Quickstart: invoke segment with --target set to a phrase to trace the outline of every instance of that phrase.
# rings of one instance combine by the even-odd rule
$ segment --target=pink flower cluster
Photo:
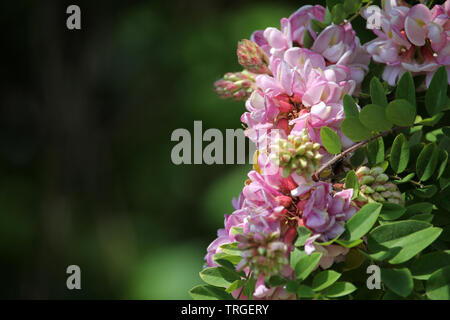
[[[357,36],[349,23],[342,25],[331,25],[327,27],[319,34],[313,29],[311,21],[314,19],[323,23],[325,16],[325,8],[319,5],[312,6],[308,5],[302,7],[291,15],[290,18],[281,18],[281,30],[271,27],[254,32],[251,38],[256,43],[271,57],[275,57],[283,59],[287,50],[293,47],[305,47],[304,39],[306,32],[312,38],[313,42],[310,49],[322,55],[327,65],[339,66],[345,69],[347,78],[353,80],[358,86],[362,81],[365,74],[368,70],[368,65],[370,61],[370,57],[363,49]]]
[[[366,44],[367,51],[375,62],[386,64],[383,74],[383,79],[391,85],[395,85],[400,76],[408,71],[415,75],[426,74],[426,85],[428,86],[435,71],[441,66],[446,66],[449,77],[447,81],[450,85],[450,0],[446,1],[443,5],[435,5],[431,10],[423,4],[419,4],[409,7],[400,4],[395,0],[385,0],[382,8],[378,17],[381,23],[381,30],[374,29],[377,38]],[[373,9],[369,7],[362,14],[368,19],[373,13]]]

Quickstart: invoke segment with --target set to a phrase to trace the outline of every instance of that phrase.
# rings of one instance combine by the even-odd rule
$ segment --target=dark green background
[[[273,26],[279,28],[279,18],[288,16],[307,1],[237,1],[223,0],[205,1],[75,1],[2,1],[0,11],[2,42],[0,80],[0,298],[121,298],[170,299],[189,298],[188,290],[200,281],[198,274],[202,267],[207,245],[215,238],[216,230],[223,225],[223,214],[232,212],[231,199],[239,193],[250,167],[246,165],[175,165],[171,163],[170,152],[175,143],[170,141],[172,130],[185,127],[192,132],[194,120],[203,120],[203,128],[241,128],[240,116],[244,111],[244,104],[220,100],[212,90],[212,83],[226,72],[240,70],[235,53],[237,40],[249,37],[253,30]],[[82,12],[82,31],[66,30],[66,6],[78,3]],[[66,290],[66,267],[72,264],[80,265],[82,272],[82,291]]]

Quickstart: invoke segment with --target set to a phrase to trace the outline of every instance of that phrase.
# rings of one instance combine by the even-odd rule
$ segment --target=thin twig
[[[314,181],[319,181],[319,177],[320,173],[342,158],[349,153],[356,150],[370,142],[382,136],[384,136],[392,132],[397,129],[399,129],[402,127],[395,127],[388,131],[383,132],[369,139],[359,142],[345,150],[341,153],[337,155],[330,160],[325,163],[314,173],[312,177]]]
[[[413,180],[409,180],[405,182],[409,182],[420,187],[421,188],[422,188],[425,186],[419,182]],[[401,180],[403,179],[397,175],[395,175],[392,176],[394,179]]]

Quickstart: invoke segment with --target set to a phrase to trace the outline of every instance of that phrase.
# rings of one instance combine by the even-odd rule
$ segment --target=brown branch
[[[383,132],[369,139],[359,142],[345,150],[341,153],[337,155],[322,165],[312,176],[313,180],[315,181],[319,181],[319,177],[320,173],[342,158],[349,153],[356,150],[370,142],[378,138],[386,135],[392,132],[397,129],[401,129],[403,127],[395,127],[391,129],[391,130]]]

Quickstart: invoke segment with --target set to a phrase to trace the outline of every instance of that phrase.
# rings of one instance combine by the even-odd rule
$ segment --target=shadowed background
[[[171,149],[176,143],[170,141],[172,131],[180,127],[193,132],[193,120],[203,120],[203,130],[210,128],[241,128],[240,116],[244,111],[244,104],[219,99],[212,90],[212,83],[228,71],[241,71],[235,53],[237,41],[249,37],[253,30],[273,26],[279,28],[279,21],[307,2],[303,1],[233,1],[227,0],[203,1],[3,1],[0,10],[1,32],[3,41],[0,86],[0,298],[86,298],[189,299],[188,290],[200,281],[199,276],[207,246],[215,238],[217,229],[223,226],[223,215],[232,211],[231,199],[239,194],[250,165],[173,165],[170,158]],[[66,30],[66,7],[74,3],[81,7],[82,31]],[[80,265],[82,290],[66,290],[66,267],[71,264]]]

